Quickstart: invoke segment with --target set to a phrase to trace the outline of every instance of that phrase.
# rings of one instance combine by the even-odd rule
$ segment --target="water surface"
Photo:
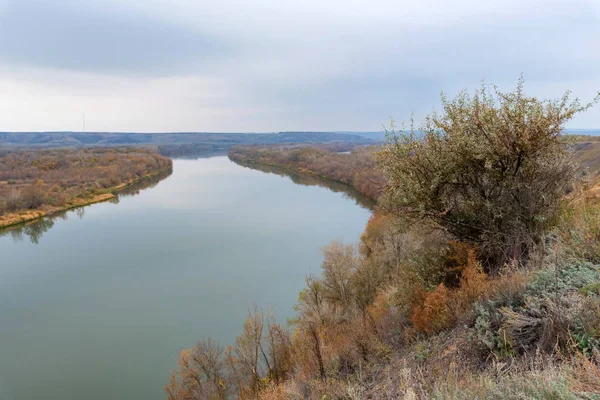
[[[253,304],[273,308],[281,321],[293,316],[292,308],[307,273],[318,272],[321,259],[320,248],[332,240],[356,242],[370,214],[368,201],[353,194],[344,194],[344,186],[331,186],[318,179],[293,175],[283,176],[276,170],[260,171],[242,167],[222,156],[193,160],[175,160],[172,175],[155,185],[114,202],[97,204],[4,233],[0,242],[0,400],[102,400],[113,399],[142,400],[165,399],[162,389],[181,349],[193,346],[201,337],[212,337],[224,344],[231,343],[240,330],[249,306]]]

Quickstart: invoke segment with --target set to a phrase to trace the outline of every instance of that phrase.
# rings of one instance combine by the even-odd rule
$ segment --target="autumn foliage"
[[[62,207],[76,200],[87,199],[146,176],[170,169],[172,164],[171,160],[152,151],[141,149],[107,148],[87,148],[89,149],[68,150],[11,151],[0,154],[0,216],[25,210],[41,209],[50,210]]]
[[[321,177],[350,185],[360,192],[375,200],[380,196],[385,185],[382,175],[376,167],[375,150],[368,147],[353,146],[350,151],[338,151],[340,147],[332,145],[321,145],[297,146],[237,146],[229,150],[229,158],[236,162],[245,163],[253,163],[284,167],[295,171],[317,175]],[[340,149],[348,149],[347,145]]]

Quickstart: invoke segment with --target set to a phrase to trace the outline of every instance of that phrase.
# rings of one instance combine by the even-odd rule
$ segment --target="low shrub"
[[[579,260],[575,260],[559,261],[536,272],[527,288],[527,295],[534,297],[555,296],[565,294],[574,291],[578,291],[593,284],[600,282],[600,266],[584,260]]]
[[[428,293],[426,293],[422,305],[415,306],[412,314],[411,321],[414,327],[421,332],[430,333],[436,333],[449,327],[453,321],[453,317],[450,308],[450,304],[452,293],[444,284],[440,284],[436,289]]]

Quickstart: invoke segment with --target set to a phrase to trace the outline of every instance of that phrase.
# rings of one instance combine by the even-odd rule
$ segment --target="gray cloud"
[[[524,72],[527,90],[536,95],[555,98],[568,88],[587,101],[600,89],[600,10],[596,0],[509,0],[495,1],[457,0],[451,4],[443,0],[406,1],[388,0],[306,0],[302,2],[222,0],[119,1],[115,0],[92,0],[82,1],[0,0],[0,88],[12,98],[0,104],[0,129],[31,129],[33,116],[37,127],[69,129],[60,125],[84,108],[97,113],[96,130],[272,131],[277,130],[378,130],[390,115],[401,121],[414,112],[418,119],[438,104],[441,89],[452,95],[464,87],[476,88],[483,79],[510,90]],[[600,106],[572,122],[577,127],[600,127]]]
[[[97,7],[73,6],[60,1],[26,0],[15,0],[7,3],[0,13],[0,62],[43,67],[61,68],[75,70],[108,71],[139,73],[174,73],[202,67],[204,63],[223,56],[232,50],[230,44],[204,33],[183,27],[172,21],[166,21],[136,13],[125,13],[119,9],[105,9]]]

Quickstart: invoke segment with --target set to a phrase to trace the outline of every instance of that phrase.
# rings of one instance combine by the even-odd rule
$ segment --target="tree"
[[[230,362],[230,369],[237,378],[240,393],[250,397],[255,397],[259,390],[262,379],[266,376],[265,370],[270,370],[269,360],[267,355],[264,350],[264,313],[255,306],[249,313],[245,322],[243,331],[236,339],[236,343],[234,348],[235,354],[235,359],[233,359],[231,354],[229,358],[235,362]]]
[[[297,324],[297,339],[303,339],[308,345],[309,350],[314,357],[315,363],[318,369],[319,376],[325,381],[326,375],[321,338],[321,329],[330,322],[331,316],[336,314],[327,302],[325,295],[326,289],[322,281],[310,276],[306,278],[306,287],[300,294],[299,303],[296,308],[300,315]]]
[[[171,373],[169,384],[164,387],[168,400],[190,400],[213,399],[223,399],[227,397],[227,389],[224,351],[218,344],[211,340],[207,339],[200,342],[193,348],[188,350],[182,350],[179,361],[179,371]]]
[[[32,209],[38,208],[42,204],[44,200],[44,194],[43,187],[44,183],[43,180],[38,180],[37,183],[33,183],[26,187],[22,195],[22,201],[27,208]]]
[[[388,208],[395,213],[415,219],[428,219],[461,240],[478,244],[487,267],[494,270],[505,263],[522,261],[542,236],[554,223],[563,198],[575,179],[576,169],[569,144],[562,137],[564,125],[578,113],[586,110],[600,99],[600,93],[592,103],[582,106],[578,100],[571,101],[567,91],[560,100],[540,100],[524,95],[522,77],[515,91],[503,94],[495,87],[491,90],[484,86],[471,97],[464,91],[451,101],[442,94],[443,112],[429,114],[417,132],[412,123],[409,132],[397,131],[392,123],[388,136],[388,144],[378,153],[378,162],[387,180],[387,192]]]
[[[351,310],[352,306],[353,295],[351,287],[351,280],[354,273],[358,267],[359,263],[354,246],[350,245],[344,246],[342,243],[334,241],[323,249],[324,260],[322,265],[323,273],[323,283],[325,287],[325,296],[332,304],[336,304],[340,306],[347,318]]]

